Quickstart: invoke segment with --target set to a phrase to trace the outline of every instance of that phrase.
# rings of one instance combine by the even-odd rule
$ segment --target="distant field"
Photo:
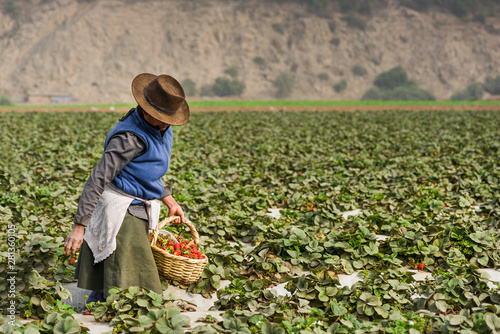
[[[213,107],[217,108],[224,107],[316,107],[326,107],[330,106],[334,107],[351,106],[425,106],[429,105],[436,106],[463,106],[487,106],[500,105],[500,101],[321,101],[303,100],[299,101],[285,100],[272,100],[264,101],[242,100],[224,100],[222,101],[188,101],[190,106],[196,108],[208,108]],[[73,105],[45,105],[37,106],[27,105],[5,106],[0,106],[0,110],[47,109],[71,109],[96,108],[100,109],[113,107],[118,108],[129,108],[136,105],[132,103],[118,103],[116,104]]]

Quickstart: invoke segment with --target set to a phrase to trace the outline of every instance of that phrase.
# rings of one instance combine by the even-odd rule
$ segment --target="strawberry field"
[[[210,260],[198,282],[181,288],[208,297],[218,289],[215,308],[225,312],[223,321],[215,322],[207,317],[205,325],[187,329],[187,321],[174,307],[184,310],[187,306],[162,298],[149,291],[115,289],[107,303],[90,308],[96,319],[110,321],[116,332],[182,333],[186,330],[195,333],[500,333],[500,287],[478,269],[496,268],[500,262],[500,113],[493,111],[460,112],[360,111],[356,112],[296,112],[194,113],[186,126],[175,128],[171,169],[163,180],[172,186],[175,197],[198,230],[201,240],[199,248]],[[122,115],[115,113],[0,113],[0,220],[3,236],[0,273],[5,279],[0,280],[1,307],[6,317],[14,304],[16,317],[33,319],[30,324],[9,325],[9,317],[3,319],[3,332],[56,333],[88,332],[73,319],[71,309],[60,301],[70,294],[60,284],[73,280],[75,261],[63,253],[63,240],[70,231],[77,203],[87,177],[101,156],[105,135]],[[350,287],[339,285],[339,274],[359,273],[364,279]],[[433,278],[417,282],[413,276],[415,269],[430,272]],[[284,283],[289,295],[279,295],[269,288]],[[280,218],[268,215],[268,209],[280,209]],[[341,213],[358,209],[360,214],[344,217]],[[189,238],[189,230],[171,229]],[[179,284],[173,281],[163,281],[164,286]],[[222,280],[231,282],[221,289]]]

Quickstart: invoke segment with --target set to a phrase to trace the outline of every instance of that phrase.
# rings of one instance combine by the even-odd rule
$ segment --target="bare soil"
[[[305,100],[359,100],[379,74],[399,65],[407,71],[409,79],[431,92],[440,100],[449,99],[453,93],[475,82],[483,83],[488,75],[500,75],[500,16],[488,16],[484,24],[437,11],[421,13],[399,5],[399,1],[389,1],[390,5],[375,9],[372,14],[361,17],[365,29],[350,27],[345,19],[346,15],[331,8],[319,16],[307,10],[307,1],[289,2],[247,0],[159,1],[132,1],[25,0],[16,2],[23,10],[17,18],[0,11],[0,95],[7,95],[16,103],[23,101],[32,105],[46,105],[56,98],[70,98],[76,104],[106,104],[131,100],[130,83],[138,73],[170,74],[181,82],[191,78],[196,84],[196,92],[188,93],[189,98],[205,99],[202,86],[212,87],[218,77],[232,78],[224,72],[229,68],[237,69],[237,77],[246,87],[240,98],[248,100],[269,100],[275,98],[277,91],[273,81],[282,73],[293,73],[294,83],[289,99]],[[342,80],[347,81],[347,89],[337,93],[332,87]],[[357,75],[352,71],[356,67],[366,70],[365,75]],[[138,23],[145,17],[148,24]],[[0,0],[0,7],[8,0]],[[293,85],[289,78],[287,85]]]

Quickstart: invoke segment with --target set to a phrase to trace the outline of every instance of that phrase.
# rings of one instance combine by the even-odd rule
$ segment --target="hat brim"
[[[150,115],[156,119],[170,125],[183,125],[187,123],[189,119],[190,114],[190,110],[188,105],[186,101],[184,101],[179,109],[175,113],[170,115],[162,112],[158,110],[149,103],[146,98],[144,94],[144,90],[151,82],[157,78],[155,74],[143,73],[134,78],[132,85],[132,92],[135,99],[138,104]]]

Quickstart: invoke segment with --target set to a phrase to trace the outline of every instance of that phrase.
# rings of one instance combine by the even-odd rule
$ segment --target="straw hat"
[[[188,123],[190,112],[189,107],[185,99],[185,93],[180,83],[174,78],[168,75],[161,75],[157,76],[149,73],[142,73],[135,77],[132,83],[132,92],[137,103],[150,115],[156,119],[170,125],[182,125]]]

